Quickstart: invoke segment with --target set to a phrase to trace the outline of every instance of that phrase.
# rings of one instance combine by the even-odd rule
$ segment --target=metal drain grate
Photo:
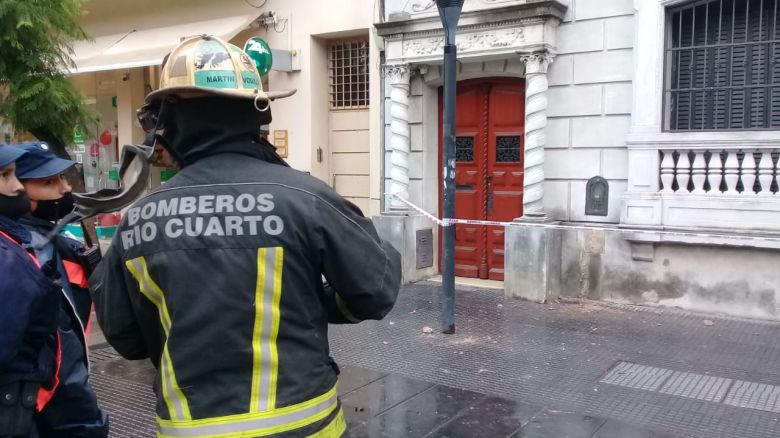
[[[100,349],[90,350],[89,355],[89,359],[91,364],[117,359],[122,357],[117,351],[110,347]]]
[[[720,377],[676,371],[620,361],[598,382],[607,384],[657,392],[664,394],[717,403],[737,407],[771,412],[780,413],[780,386],[770,385],[755,382],[741,381]]]

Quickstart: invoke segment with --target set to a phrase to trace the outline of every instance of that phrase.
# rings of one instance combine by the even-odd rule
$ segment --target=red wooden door
[[[456,218],[502,221],[509,221],[522,215],[524,111],[524,82],[519,79],[494,79],[490,80],[469,81],[458,84],[456,131]],[[455,272],[457,276],[503,280],[504,266],[504,231],[502,227],[474,225],[456,225]]]

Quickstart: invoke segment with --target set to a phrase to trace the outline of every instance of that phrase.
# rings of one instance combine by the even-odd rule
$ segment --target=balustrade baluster
[[[688,154],[689,150],[680,151],[679,156],[676,167],[676,173],[678,185],[678,192],[684,193],[688,193],[688,183],[690,179],[691,163]]]
[[[696,151],[694,160],[692,166],[692,178],[694,186],[693,193],[704,194],[705,192],[704,188],[706,179],[706,164],[704,155],[705,151]]]
[[[739,163],[736,149],[731,151],[727,151],[727,158],[724,167],[724,177],[727,187],[726,194],[738,194],[737,188],[737,184],[739,180]]]
[[[710,184],[710,193],[720,194],[721,192],[720,188],[723,178],[723,162],[721,158],[721,150],[713,151],[708,165],[708,180]]]
[[[758,175],[759,183],[761,187],[760,194],[767,195],[772,194],[771,189],[772,182],[774,178],[774,164],[771,155],[771,151],[767,150],[764,150],[761,157],[758,168]]]
[[[745,152],[741,168],[743,188],[742,194],[755,194],[754,187],[756,176],[756,166],[754,152]]]
[[[675,168],[674,170],[673,150],[667,150],[663,152],[663,158],[661,163],[661,167],[660,171],[663,187],[661,191],[664,193],[673,193],[673,188],[674,174]]]

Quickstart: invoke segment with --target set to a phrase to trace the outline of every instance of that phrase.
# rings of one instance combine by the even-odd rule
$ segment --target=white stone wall
[[[632,105],[633,51],[635,28],[633,0],[571,0],[569,11],[557,34],[558,55],[549,69],[548,121],[545,169],[545,209],[548,216],[557,220],[619,223],[621,198],[627,187],[627,152],[625,140],[630,128],[630,117]],[[610,184],[609,216],[585,216],[586,182],[593,176],[603,176]]]

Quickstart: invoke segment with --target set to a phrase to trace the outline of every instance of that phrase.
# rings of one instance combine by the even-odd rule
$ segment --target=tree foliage
[[[64,146],[72,141],[74,129],[79,126],[84,128],[95,121],[95,115],[81,106],[82,96],[72,85],[66,76],[66,69],[74,67],[72,45],[74,41],[89,39],[77,21],[80,16],[84,0],[0,0],[0,87],[4,97],[0,106],[0,114],[20,131],[29,131],[38,138],[48,142],[60,156],[68,156]]]

